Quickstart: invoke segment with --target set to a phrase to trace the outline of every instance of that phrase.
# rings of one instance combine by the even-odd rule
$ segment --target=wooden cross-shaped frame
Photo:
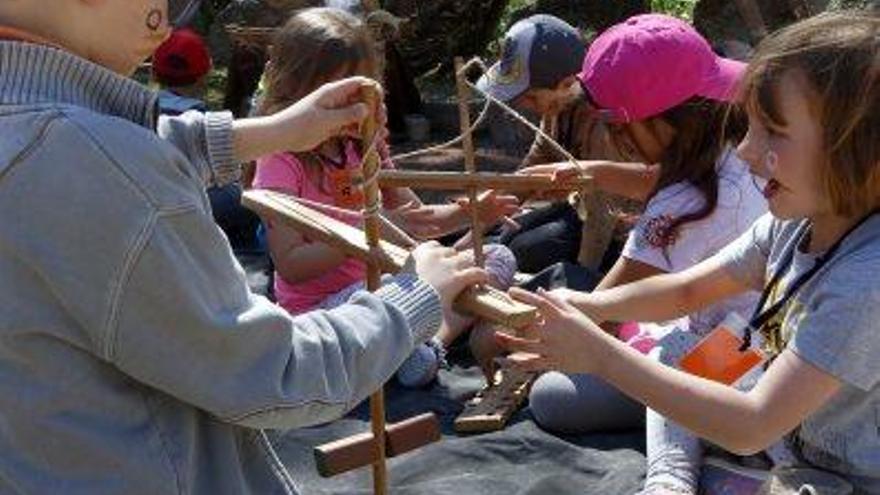
[[[365,227],[363,232],[302,203],[295,198],[276,192],[251,189],[243,194],[243,204],[266,218],[273,219],[299,230],[311,239],[331,245],[348,255],[368,262],[367,289],[371,291],[379,289],[381,272],[393,273],[402,270],[409,254],[405,249],[380,239],[379,218],[376,212],[379,200],[379,185],[424,187],[443,189],[466,189],[469,197],[475,260],[482,264],[482,230],[477,203],[478,191],[483,188],[498,188],[506,190],[548,190],[561,188],[582,189],[589,185],[588,179],[573,181],[562,186],[553,183],[551,177],[535,177],[506,174],[478,174],[476,170],[468,109],[469,92],[461,70],[462,60],[456,58],[461,123],[466,170],[464,174],[406,172],[400,171],[379,174],[379,160],[373,144],[377,131],[376,112],[362,126],[362,141],[366,151],[363,157]],[[373,466],[374,494],[383,495],[387,493],[386,459],[409,451],[440,438],[439,423],[432,413],[421,415],[396,424],[386,425],[383,392],[381,388],[370,397],[371,431],[315,447],[317,469],[322,476],[331,476],[367,465]],[[513,329],[522,328],[533,322],[537,314],[536,308],[514,301],[505,293],[491,287],[470,287],[455,300],[455,310]],[[363,98],[369,108],[378,109],[378,94],[371,88],[365,88]]]

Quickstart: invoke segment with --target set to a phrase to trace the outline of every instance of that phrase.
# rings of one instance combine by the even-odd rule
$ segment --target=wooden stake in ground
[[[372,249],[378,248],[380,239],[380,226],[378,215],[380,200],[376,176],[380,165],[373,143],[377,135],[377,124],[374,116],[379,104],[376,90],[364,89],[364,100],[372,111],[364,123],[362,130],[362,140],[364,192],[365,230],[368,247]],[[381,386],[370,398],[371,426],[374,439],[385,439],[385,420],[384,391]],[[387,494],[387,472],[385,446],[385,441],[374,441],[374,447],[377,451],[377,459],[373,464],[374,494],[379,495]],[[372,262],[367,265],[367,291],[374,292],[380,288],[381,267]]]
[[[460,127],[462,134],[462,146],[464,154],[465,168],[468,175],[476,173],[475,154],[471,130],[470,115],[469,111],[470,93],[463,70],[465,61],[460,57],[455,57],[454,61],[460,122]],[[483,266],[484,262],[482,246],[483,236],[482,224],[477,199],[478,190],[476,186],[469,186],[467,190],[470,208],[473,247],[475,263],[478,266]]]
[[[454,422],[455,431],[476,433],[501,429],[523,402],[536,375],[517,373],[512,370],[499,370],[495,378],[473,399],[466,404],[464,410]],[[466,79],[464,60],[457,56],[454,61],[455,68],[463,152],[467,176],[476,176],[475,155],[469,111],[469,105],[471,93]],[[472,235],[475,263],[479,266],[484,266],[483,239],[483,231],[478,202],[478,185],[474,184],[467,187],[470,206]],[[514,332],[521,327],[513,327]]]
[[[381,386],[370,398],[371,433],[358,435],[315,447],[315,458],[319,473],[324,476],[331,476],[369,464],[372,465],[374,491],[375,495],[386,495],[388,491],[388,477],[386,461],[387,454],[396,455],[440,439],[439,422],[433,414],[425,414],[386,428],[384,392]],[[364,87],[363,100],[372,111],[362,127],[362,174],[364,187],[364,221],[367,252],[377,252],[380,248],[380,225],[379,214],[380,201],[377,177],[379,162],[376,145],[378,127],[375,117],[379,107],[379,94],[374,87]],[[380,288],[382,268],[372,256],[368,256],[366,285],[369,292]],[[329,238],[335,235],[320,221],[313,221],[307,213],[297,217],[305,221],[305,225],[319,233],[326,233]],[[358,246],[357,241],[349,234],[344,240],[350,246]]]

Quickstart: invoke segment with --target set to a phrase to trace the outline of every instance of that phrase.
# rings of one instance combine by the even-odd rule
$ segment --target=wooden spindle
[[[462,134],[462,143],[466,172],[470,175],[476,173],[475,153],[471,129],[469,106],[471,92],[466,82],[466,76],[463,72],[464,62],[461,57],[455,57],[454,61],[460,121],[460,127]],[[469,186],[467,190],[470,208],[473,247],[475,263],[478,267],[484,265],[483,241],[483,227],[481,221],[477,198],[478,190],[477,186]]]
[[[362,172],[364,180],[364,205],[366,214],[364,222],[367,243],[370,249],[378,248],[380,240],[380,222],[378,217],[379,197],[378,182],[375,177],[379,167],[379,160],[374,141],[378,130],[376,115],[379,107],[378,92],[372,88],[366,86],[363,90],[363,100],[371,111],[369,116],[364,122],[361,129],[363,161]],[[374,440],[373,447],[376,451],[376,461],[372,464],[374,488],[375,495],[386,495],[388,486],[386,457],[384,440],[386,427],[384,389],[380,387],[370,398],[371,428]],[[381,284],[381,268],[373,261],[367,263],[367,291],[377,291]]]

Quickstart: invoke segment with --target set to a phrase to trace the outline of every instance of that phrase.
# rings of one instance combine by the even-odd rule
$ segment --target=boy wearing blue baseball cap
[[[586,52],[585,42],[579,30],[560,19],[549,15],[535,15],[517,22],[505,33],[500,58],[477,83],[479,90],[518,109],[534,112],[541,116],[541,129],[578,159],[601,159],[601,161],[581,162],[585,169],[593,178],[597,191],[579,201],[561,201],[533,211],[517,219],[521,229],[502,231],[499,241],[509,246],[516,255],[521,271],[535,273],[561,261],[581,264],[593,269],[598,269],[612,236],[617,221],[608,212],[613,202],[616,209],[635,210],[634,202],[620,198],[642,199],[649,193],[656,179],[654,167],[644,165],[637,148],[628,137],[610,139],[610,130],[604,123],[577,80]],[[540,166],[565,159],[540,137],[536,138],[523,163],[526,173],[551,174],[558,167]],[[585,226],[586,211],[592,212]]]

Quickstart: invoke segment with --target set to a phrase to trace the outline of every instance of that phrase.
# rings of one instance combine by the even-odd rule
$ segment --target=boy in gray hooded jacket
[[[0,4],[0,296],[0,454],[0,492],[85,494],[230,493],[296,493],[295,485],[260,429],[301,427],[337,418],[382,384],[413,349],[436,331],[442,307],[467,285],[485,278],[466,258],[434,245],[423,246],[414,253],[415,272],[398,276],[374,295],[362,294],[340,309],[295,318],[248,290],[242,270],[211,217],[204,186],[236,177],[236,161],[281,149],[305,149],[360,122],[367,110],[355,98],[367,80],[353,79],[327,85],[281,113],[266,118],[233,122],[227,113],[157,123],[155,94],[125,78],[168,34],[168,9],[165,0],[57,0],[50,9],[40,0],[10,0]]]

